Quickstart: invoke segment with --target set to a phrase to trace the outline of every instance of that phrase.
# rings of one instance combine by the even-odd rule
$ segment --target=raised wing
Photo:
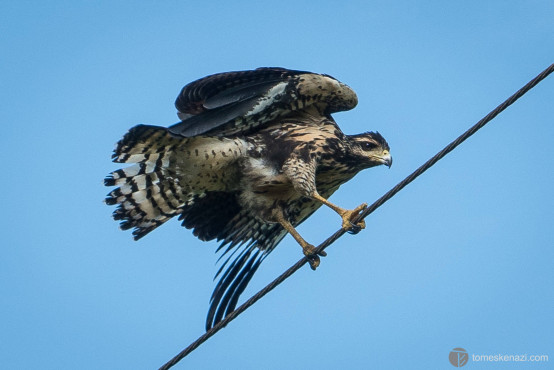
[[[325,115],[354,108],[357,103],[357,96],[350,87],[327,75],[281,68],[259,68],[255,70],[222,73],[208,76],[187,85],[183,88],[175,103],[181,122],[169,127],[169,131],[175,135],[190,137],[205,134],[216,136],[223,136],[249,132],[277,118],[308,107],[315,106],[320,114]]]

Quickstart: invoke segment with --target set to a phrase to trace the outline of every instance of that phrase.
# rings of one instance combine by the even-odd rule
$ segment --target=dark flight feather
[[[233,252],[221,266],[215,277],[216,278],[222,273],[212,295],[206,325],[208,329],[220,321],[223,315],[234,310],[241,294],[261,263],[261,257],[268,255],[286,234],[283,228],[278,224],[266,224],[242,212],[235,195],[222,192],[207,192],[203,197],[197,198],[188,206],[184,207],[179,217],[185,227],[193,229],[193,234],[203,241],[217,239],[223,241],[218,250],[227,246],[220,259],[233,249]],[[234,258],[234,254],[241,249],[239,254]],[[238,245],[243,245],[242,249]]]
[[[253,70],[229,72],[214,74],[189,83],[182,89],[174,104],[180,113],[196,115],[205,112],[208,108],[204,106],[205,102],[211,99],[216,99],[218,95],[225,96],[235,93],[239,91],[251,88],[254,94],[259,94],[267,90],[259,87],[267,84],[271,84],[286,80],[290,76],[309,73],[304,71],[291,70],[275,67],[264,67]]]
[[[186,85],[182,90],[175,103],[182,121],[168,128],[172,134],[184,137],[190,137],[203,134],[222,136],[249,132],[279,117],[285,116],[314,104],[318,104],[328,114],[339,111],[351,109],[358,103],[355,95],[349,88],[327,75],[320,75],[308,72],[278,68],[259,68],[255,70],[231,72],[212,75]],[[310,76],[320,79],[321,83],[316,87],[302,84]],[[327,83],[334,80],[341,87],[326,88],[323,82],[326,78]]]

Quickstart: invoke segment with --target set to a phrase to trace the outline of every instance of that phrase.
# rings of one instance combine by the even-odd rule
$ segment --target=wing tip
[[[231,265],[226,273],[220,280],[213,292],[210,302],[210,306],[206,320],[206,331],[208,331],[235,310],[238,300],[261,263],[264,256],[269,252],[258,249],[254,245],[250,244],[242,255]],[[254,254],[251,253],[255,250]]]

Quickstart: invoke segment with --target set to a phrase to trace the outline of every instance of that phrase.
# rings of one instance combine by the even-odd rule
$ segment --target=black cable
[[[373,212],[406,186],[418,177],[484,126],[509,106],[534,87],[541,81],[554,71],[554,64],[552,64],[523,87],[497,107],[486,116],[439,152],[362,212],[358,218],[353,223],[359,222]],[[306,264],[308,259],[304,257],[269,284],[224,318],[173,358],[161,367],[160,370],[167,370],[173,366],[234,319],[243,312]],[[343,235],[347,231],[340,229],[316,248],[316,253],[321,252]]]

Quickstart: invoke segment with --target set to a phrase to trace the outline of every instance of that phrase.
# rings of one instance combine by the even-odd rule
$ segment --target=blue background
[[[203,243],[173,220],[137,243],[110,218],[113,207],[104,206],[103,177],[118,166],[109,162],[114,143],[137,123],[167,125],[177,122],[173,102],[183,84],[212,73],[271,65],[327,73],[352,86],[361,101],[355,110],[334,115],[346,134],[378,129],[388,140],[394,160],[394,167],[367,170],[342,187],[330,200],[349,209],[364,201],[371,203],[554,61],[554,4],[550,1],[292,1],[231,2],[139,1],[126,2],[6,1],[0,5],[0,78],[2,182],[0,285],[0,360],[3,368],[149,369],[159,367],[202,334],[215,271],[215,242]],[[554,257],[553,199],[554,77],[550,77],[367,219],[368,228],[357,236],[345,236],[332,246],[316,273],[305,267],[184,360],[176,368],[234,369],[449,368],[448,353],[456,346],[475,354],[547,354],[553,357]],[[299,247],[289,235],[264,263],[243,296],[245,300],[301,257]],[[322,209],[299,228],[307,240],[317,244],[339,228],[340,220],[330,209]],[[475,362],[467,367],[492,366]]]

